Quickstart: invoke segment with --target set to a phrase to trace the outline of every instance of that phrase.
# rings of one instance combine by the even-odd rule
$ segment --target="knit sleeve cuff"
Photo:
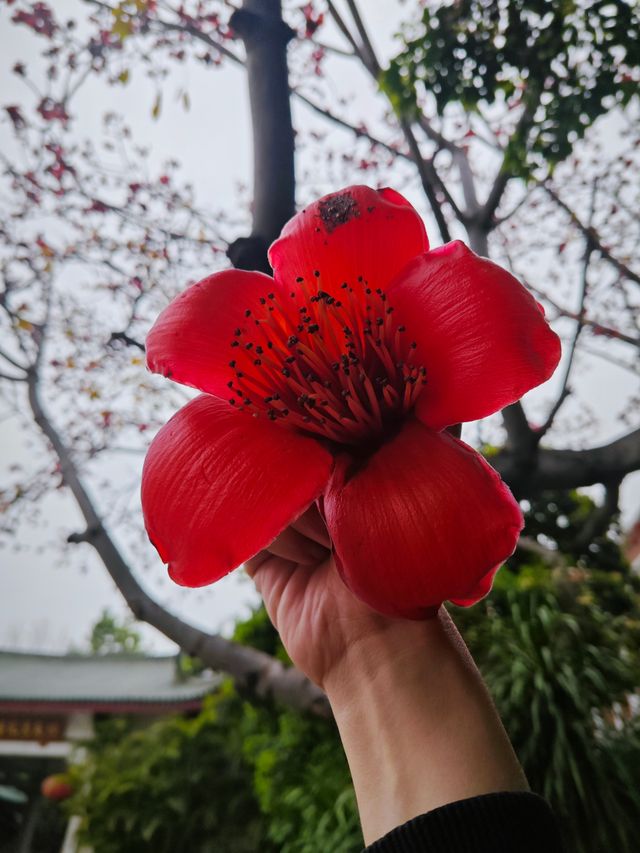
[[[562,853],[562,846],[557,822],[547,802],[537,795],[527,792],[505,792],[485,795],[448,804],[413,819],[393,830],[366,848],[365,853],[457,853]]]

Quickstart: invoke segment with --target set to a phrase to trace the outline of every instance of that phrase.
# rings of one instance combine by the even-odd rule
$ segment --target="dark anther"
[[[275,298],[275,294],[273,293],[268,293],[267,295],[268,299],[273,300]]]
[[[236,364],[236,362],[235,360],[231,360],[228,364],[229,367],[234,368],[235,368]]]
[[[381,326],[384,324],[384,319],[379,317],[377,318],[376,319],[376,325],[380,327]]]
[[[229,399],[228,401],[231,405],[235,405],[236,403],[235,399]]]
[[[340,308],[342,306],[342,302],[340,300],[336,300],[335,302],[335,306],[336,308]]]
[[[364,276],[360,275],[357,277],[357,281],[361,283],[362,281],[363,283],[363,277]]]
[[[365,291],[369,296],[372,292],[371,288],[366,288]]]
[[[261,305],[265,305],[267,300],[263,297],[260,297],[259,301]]]
[[[346,289],[348,286],[348,284],[349,283],[345,282],[341,284],[341,289]]]
[[[239,341],[236,340],[231,342],[231,347],[238,347],[239,345]]]
[[[264,351],[262,347],[259,345],[257,345],[255,349],[255,350],[258,355],[262,355]]]
[[[231,388],[229,389],[233,388],[233,381],[231,380],[227,382],[227,387]]]
[[[282,368],[282,374],[287,378],[291,376],[291,373],[289,369],[287,368]]]
[[[290,292],[290,296],[291,298],[295,298],[295,292]]]
[[[412,349],[416,349],[417,347],[417,343],[414,341],[410,343],[410,348]]]
[[[293,346],[299,342],[299,340],[296,335],[292,335],[288,338],[287,343],[288,348]]]
[[[251,315],[251,311],[250,309],[246,309],[245,312],[245,317],[247,317],[247,318]]]
[[[244,377],[244,373],[240,371],[239,370],[236,374],[237,379],[238,378],[242,378]]]
[[[338,371],[340,367],[340,363],[338,362],[334,362],[331,366],[334,371]]]
[[[285,359],[285,363],[289,364],[293,364],[295,362],[296,358],[294,355],[290,356]]]
[[[304,281],[303,277],[300,276],[296,278],[296,282],[299,283],[303,282]]]
[[[320,328],[318,324],[310,324],[308,328],[308,332],[311,334],[315,333],[315,332],[319,331],[319,327]]]
[[[398,332],[402,332],[406,331],[406,327],[403,325],[398,326]]]
[[[394,308],[390,306],[386,310],[386,314],[389,315],[393,313],[394,309]]]
[[[245,349],[248,350],[252,349],[253,348],[253,344],[252,342],[248,342],[245,346]]]
[[[236,328],[234,331],[234,336],[238,337],[241,336],[242,333],[240,328]]]
[[[270,349],[274,348],[273,347],[273,343],[270,341],[267,342],[267,347]]]
[[[317,277],[315,278],[320,277],[320,271],[318,270],[314,270],[314,276]]]
[[[255,359],[253,363],[256,366],[260,366],[262,363],[261,359]]]

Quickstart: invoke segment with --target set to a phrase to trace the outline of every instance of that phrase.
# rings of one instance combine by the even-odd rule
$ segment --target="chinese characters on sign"
[[[65,723],[64,718],[44,716],[20,717],[4,716],[0,715],[0,740],[31,740],[42,744],[52,741],[59,741],[64,740]]]

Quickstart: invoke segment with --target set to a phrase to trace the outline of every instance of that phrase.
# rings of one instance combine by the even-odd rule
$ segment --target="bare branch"
[[[29,404],[36,423],[51,445],[59,460],[63,481],[74,497],[87,525],[85,532],[70,535],[69,542],[86,542],[96,550],[109,574],[136,618],[153,626],[191,655],[199,657],[207,666],[229,673],[241,688],[261,697],[271,698],[298,710],[328,717],[330,713],[328,702],[323,692],[295,668],[288,668],[267,654],[232,642],[218,635],[208,634],[181,620],[154,601],[138,582],[102,522],[101,518],[82,481],[71,454],[43,407],[40,397],[37,373],[32,371],[29,376],[28,389]]]
[[[597,484],[613,482],[640,468],[640,427],[608,444],[582,450],[561,450],[538,447],[532,467],[523,469],[519,458],[507,446],[491,459],[492,464],[510,486],[518,497],[533,495],[545,490],[570,489]]]
[[[112,344],[117,341],[122,341],[127,346],[132,346],[144,352],[146,348],[144,344],[130,337],[124,330],[120,332],[113,332],[110,337],[108,343]]]
[[[617,259],[607,247],[602,242],[595,229],[582,222],[578,216],[570,207],[547,182],[542,185],[544,189],[549,196],[569,217],[571,221],[583,235],[591,241],[594,249],[606,260],[625,278],[633,281],[637,284],[640,284],[640,274],[635,272],[625,264]]]
[[[378,61],[371,41],[363,21],[361,17],[355,0],[347,0],[347,3],[362,42],[362,45],[368,57],[368,66],[371,74],[377,78],[380,72],[380,66]]]
[[[382,148],[391,154],[414,163],[414,159],[412,155],[372,135],[366,130],[360,127],[354,125],[332,112],[328,109],[317,104],[305,95],[297,90],[292,88],[291,94],[315,112],[354,134],[357,138],[363,138],[368,140],[374,145]]]
[[[449,242],[451,238],[448,226],[435,191],[436,185],[443,190],[443,185],[436,173],[432,163],[423,158],[411,126],[405,119],[400,119],[400,124],[406,139],[414,161],[418,170],[422,185],[429,202],[441,235],[444,242]],[[447,198],[458,216],[459,212],[454,203]]]
[[[501,201],[508,183],[514,176],[512,170],[507,167],[505,153],[502,163],[480,214],[483,224],[490,229],[498,224],[494,215]],[[532,122],[535,109],[536,103],[526,103],[513,131],[507,146],[520,135],[527,132]]]
[[[357,42],[332,1],[333,0],[328,0],[328,8],[330,13],[336,24],[353,49],[355,55],[365,64],[365,60],[361,52],[361,47]]]
[[[583,526],[576,536],[574,546],[578,550],[584,549],[598,536],[605,532],[612,518],[619,510],[619,501],[620,479],[616,479],[606,485],[604,502],[592,512]]]
[[[0,350],[0,357],[6,360],[10,364],[17,369],[24,372],[29,368],[21,364],[3,350]]]
[[[543,425],[536,431],[539,439],[545,435],[553,424],[555,418],[564,402],[570,394],[569,381],[579,338],[584,327],[585,303],[588,286],[588,274],[589,264],[593,250],[591,242],[588,238],[584,254],[579,296],[579,306],[577,314],[576,326],[569,350],[560,387],[560,392]]]
[[[22,382],[26,381],[26,375],[22,376],[14,376],[0,372],[0,379],[1,379],[13,382]]]

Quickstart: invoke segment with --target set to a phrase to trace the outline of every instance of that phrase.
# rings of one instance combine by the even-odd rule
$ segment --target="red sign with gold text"
[[[65,739],[65,721],[63,717],[41,716],[10,716],[0,715],[0,740],[16,740],[35,741],[39,743],[46,743],[52,741],[61,741]]]

